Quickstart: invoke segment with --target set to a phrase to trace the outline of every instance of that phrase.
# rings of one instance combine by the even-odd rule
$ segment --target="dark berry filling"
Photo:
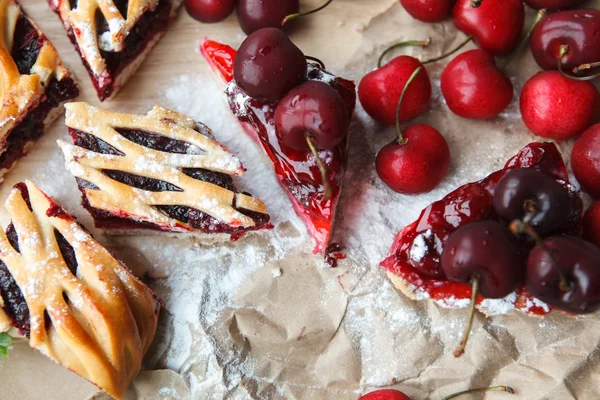
[[[234,228],[199,210],[185,206],[157,205],[156,208],[171,218],[189,225],[193,228],[212,233],[236,233],[244,231],[244,228]],[[156,133],[143,131],[117,128],[117,132],[129,140],[139,145],[160,151],[177,154],[202,154],[200,149],[188,143],[170,138]],[[92,207],[84,195],[82,204],[93,216],[97,226],[102,228],[127,230],[136,229],[164,230],[168,229],[148,222],[135,220],[126,215],[118,215]],[[153,192],[174,191],[181,191],[182,189],[168,182],[116,170],[102,170],[104,174],[114,180],[136,188]],[[69,129],[71,135],[76,145],[98,153],[118,155],[123,155],[120,151],[100,139],[79,130]],[[225,174],[197,168],[186,168],[181,171],[191,178],[214,184],[235,192],[235,187],[232,177]],[[269,227],[269,216],[267,215],[238,208],[239,212],[253,219],[256,225],[256,229],[263,229]],[[94,184],[78,178],[79,189],[97,189]]]

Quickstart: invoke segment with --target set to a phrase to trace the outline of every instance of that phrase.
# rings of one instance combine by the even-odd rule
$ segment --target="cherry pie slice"
[[[65,156],[67,168],[76,178],[83,197],[83,205],[93,216],[97,227],[127,233],[144,230],[178,233],[193,233],[212,240],[230,238],[236,239],[246,232],[272,228],[264,203],[248,194],[237,192],[232,177],[240,175],[245,171],[239,159],[228,150],[211,138],[212,134],[209,128],[177,112],[156,106],[145,115],[134,115],[112,112],[81,103],[68,103],[66,107],[66,120],[74,145],[62,141],[58,142]]]
[[[569,184],[568,174],[558,148],[553,143],[532,143],[524,148],[505,165],[504,169],[497,171],[480,181],[463,185],[443,198],[427,207],[416,221],[404,228],[396,237],[389,256],[380,264],[388,270],[388,275],[397,288],[410,298],[418,300],[431,299],[442,306],[452,308],[460,308],[468,306],[471,296],[471,285],[448,281],[441,268],[440,258],[445,242],[451,233],[463,225],[479,220],[500,220],[494,211],[492,200],[496,185],[508,170],[516,168],[535,168],[552,177],[567,188],[571,199],[568,221],[557,234],[579,234],[581,230],[582,201],[577,190]],[[502,313],[513,308],[531,315],[546,315],[552,308],[532,296],[524,286],[516,292],[501,300],[484,299],[480,296],[478,300],[478,309],[488,315]]]
[[[96,89],[100,101],[113,97],[140,65],[154,46],[165,33],[170,21],[174,16],[182,0],[48,0],[50,6],[60,17],[71,41],[79,53]]]
[[[31,182],[17,184],[6,201],[6,209],[12,221],[5,232],[0,231],[0,332],[13,327],[29,339],[30,346],[67,368],[85,378],[115,398],[122,399],[128,386],[140,370],[142,359],[150,346],[156,331],[160,302],[153,293],[103,247],[70,215]]]
[[[15,163],[18,158],[26,153],[33,143],[43,135],[46,126],[52,122],[58,115],[59,106],[64,102],[77,96],[78,89],[70,73],[63,65],[54,47],[32,20],[27,17],[15,0],[0,0],[0,67],[2,75],[2,107],[0,111],[0,183],[3,176]]]
[[[316,160],[310,151],[293,150],[283,146],[276,136],[273,117],[277,104],[260,101],[250,97],[233,81],[233,62],[237,52],[229,46],[205,39],[201,45],[201,51],[209,64],[228,83],[225,91],[231,109],[249,135],[258,142],[274,165],[276,176],[292,201],[295,211],[305,223],[309,233],[316,242],[314,254],[324,251],[328,246],[347,162],[347,139],[333,149],[320,151],[319,156],[325,163],[332,188],[332,195],[326,200],[321,176]],[[307,79],[322,81],[330,85],[339,92],[347,107],[350,116],[353,113],[356,101],[355,86],[353,82],[334,76],[317,65],[309,63]]]

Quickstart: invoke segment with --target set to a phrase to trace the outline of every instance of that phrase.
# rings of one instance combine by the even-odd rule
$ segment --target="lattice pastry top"
[[[150,223],[170,231],[183,232],[195,231],[197,228],[165,212],[163,207],[184,207],[197,210],[230,227],[253,228],[257,222],[249,213],[267,215],[266,207],[262,201],[249,195],[235,192],[233,185],[221,185],[214,179],[199,179],[193,171],[228,177],[242,174],[244,170],[239,160],[227,149],[209,137],[211,133],[208,128],[177,112],[156,106],[145,115],[135,115],[112,112],[94,107],[82,102],[66,104],[66,122],[77,145],[58,141],[66,159],[66,166],[74,176],[93,185],[81,188],[91,207],[120,216],[125,216]],[[103,151],[85,146],[91,139],[96,143],[100,143]],[[160,187],[146,187],[149,180]],[[77,144],[83,134],[83,140]]]
[[[137,279],[66,212],[30,181],[17,186],[9,195],[5,205],[13,225],[6,231],[16,233],[19,242],[0,231],[0,265],[9,271],[26,303],[29,314],[30,331],[29,340],[30,345],[55,361],[87,379],[117,399],[123,398],[127,387],[140,370],[142,359],[152,342],[156,329],[160,303],[149,288]],[[6,311],[0,310],[0,326],[17,316],[8,317],[5,304],[1,304]],[[17,297],[15,293],[4,294],[1,303]]]
[[[50,0],[51,7],[59,12],[67,30],[72,30],[83,58],[87,61],[94,74],[99,75],[107,68],[100,51],[115,52],[120,52],[124,50],[127,37],[145,12],[149,10],[155,10],[160,0],[128,0],[123,1],[105,0],[77,0],[71,9],[72,0]],[[97,18],[98,12],[106,22],[106,31],[100,32]]]
[[[54,47],[37,27],[34,22],[24,15],[18,4],[13,0],[0,0],[0,61],[1,76],[0,95],[2,99],[2,107],[0,111],[0,144],[4,140],[10,131],[22,120],[24,116],[40,102],[48,84],[52,78],[60,80],[70,75],[68,70],[63,66]],[[17,40],[22,40],[27,32],[14,32],[27,22],[38,36],[39,49],[36,54],[34,49],[28,50],[37,57],[31,67],[23,62],[17,63],[13,58],[13,46]],[[26,55],[31,58],[31,53]]]

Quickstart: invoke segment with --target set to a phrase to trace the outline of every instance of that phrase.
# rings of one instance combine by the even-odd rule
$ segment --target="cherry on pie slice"
[[[83,197],[83,205],[92,215],[97,227],[127,233],[143,230],[177,233],[192,233],[205,239],[235,239],[247,232],[272,228],[265,205],[261,200],[236,190],[232,177],[243,174],[245,170],[237,157],[213,139],[209,128],[177,112],[156,106],[145,115],[123,114],[97,108],[84,103],[68,103],[66,107],[66,123],[74,143],[58,142],[65,156],[67,168],[76,178]]]
[[[15,0],[0,0],[0,63],[2,86],[1,90],[2,106],[0,113],[0,183],[3,176],[15,163],[18,158],[26,153],[33,143],[43,135],[45,129],[59,114],[58,110],[62,103],[78,95],[78,88],[70,73],[63,65],[53,45],[39,29],[32,20],[27,17]]]
[[[499,220],[493,209],[493,196],[496,185],[508,170],[516,168],[534,168],[550,176],[568,189],[571,201],[568,213],[568,221],[556,234],[579,234],[581,230],[581,219],[583,204],[577,190],[569,184],[568,174],[558,148],[553,143],[531,143],[509,160],[503,169],[493,173],[481,181],[463,185],[440,200],[433,203],[421,212],[420,217],[397,234],[389,255],[381,265],[388,270],[388,275],[396,287],[409,297],[416,300],[431,299],[442,306],[452,308],[461,308],[469,305],[471,294],[471,285],[448,281],[441,268],[440,258],[444,245],[450,234],[463,225],[480,220]],[[478,301],[478,309],[488,315],[503,313],[513,308],[531,315],[546,315],[552,308],[532,296],[524,286],[504,299],[483,299],[480,295]]]
[[[333,149],[319,151],[320,157],[325,163],[332,189],[332,193],[329,199],[325,198],[321,175],[315,158],[310,151],[301,151],[289,149],[281,144],[276,135],[273,117],[277,103],[264,102],[250,97],[233,81],[233,62],[237,51],[229,46],[205,39],[201,45],[201,51],[209,64],[227,83],[225,91],[231,109],[249,135],[259,143],[273,164],[277,178],[291,199],[296,212],[306,225],[309,233],[316,242],[314,253],[320,253],[328,247],[342,183],[347,164],[347,139]],[[317,65],[309,62],[307,79],[322,81],[332,86],[342,97],[350,115],[353,113],[356,101],[355,86],[353,82],[334,76]]]
[[[60,17],[71,41],[80,55],[101,101],[112,98],[142,63],[147,55],[163,35],[182,1],[178,0],[48,0],[49,5]]]
[[[17,184],[9,195],[5,206],[11,221],[5,233],[0,230],[0,332],[5,332],[12,326],[29,339],[30,346],[60,364],[88,380],[117,399],[122,399],[128,386],[140,370],[143,357],[148,350],[155,335],[160,307],[160,302],[150,289],[141,282],[103,247],[70,215],[31,182]]]

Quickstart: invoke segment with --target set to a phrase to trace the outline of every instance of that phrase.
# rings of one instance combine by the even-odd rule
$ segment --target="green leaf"
[[[12,344],[12,340],[11,336],[6,333],[0,333],[0,347],[7,347],[11,345]]]
[[[0,347],[0,360],[5,359],[8,357],[8,349],[5,347]]]

